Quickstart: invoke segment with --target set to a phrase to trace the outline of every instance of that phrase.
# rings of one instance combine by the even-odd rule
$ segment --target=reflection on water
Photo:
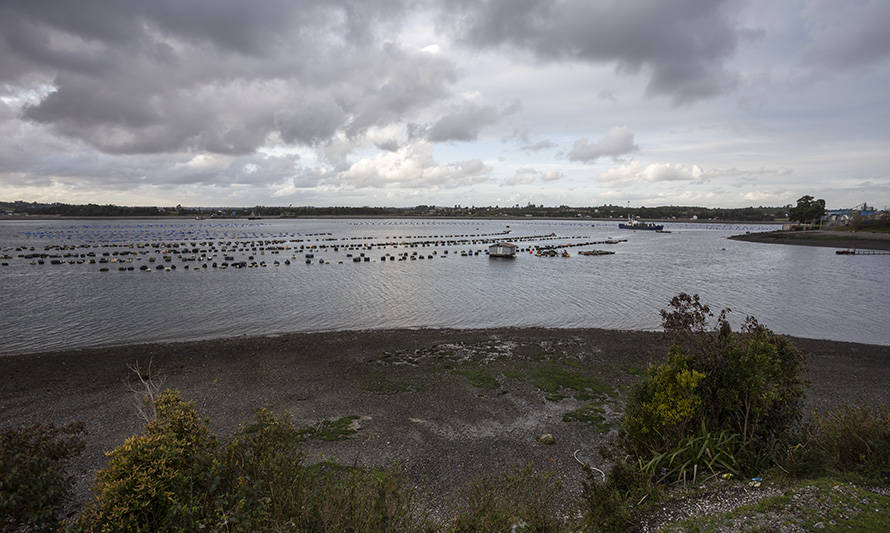
[[[473,328],[507,326],[586,327],[653,330],[660,326],[659,310],[679,291],[697,292],[715,309],[730,307],[737,324],[749,313],[778,332],[808,337],[890,344],[890,312],[887,307],[889,262],[887,256],[836,256],[833,249],[747,243],[726,240],[727,235],[772,227],[668,224],[671,234],[617,230],[617,223],[556,221],[408,220],[116,221],[0,221],[0,248],[9,265],[0,268],[0,287],[4,309],[0,326],[0,354],[94,345],[320,330],[419,327]],[[621,237],[629,242],[595,247],[616,251],[615,256],[583,257],[570,247],[571,258],[538,258],[524,251],[514,260],[485,257],[486,243],[469,243],[348,250],[350,244],[457,239],[453,236],[501,233],[509,222],[512,237],[557,234],[557,239],[523,242],[519,246],[565,244]],[[183,253],[171,256],[177,270],[157,272],[163,254],[153,249],[136,249],[134,244],[173,241],[234,248],[236,243],[253,242],[239,251],[215,254],[217,264],[228,254],[236,261],[266,261],[265,267],[224,270],[181,261]],[[117,271],[118,264],[33,265],[18,255],[43,251],[47,245],[78,245],[84,243],[115,245],[110,248],[81,248],[75,252],[141,250],[133,261],[134,271]],[[307,265],[299,246],[341,246],[314,250],[313,264]],[[380,261],[380,256],[417,253],[425,259]],[[372,260],[355,264],[346,254],[364,253]],[[258,250],[278,241],[292,250]],[[153,266],[153,272],[139,272],[139,265]],[[479,255],[460,256],[465,250],[482,251]]]

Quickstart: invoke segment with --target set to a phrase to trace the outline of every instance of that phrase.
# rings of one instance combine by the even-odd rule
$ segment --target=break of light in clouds
[[[379,205],[598,204],[743,206],[788,204],[805,193],[825,198],[831,208],[863,203],[890,205],[890,57],[890,1],[770,0],[493,0],[489,1],[327,0],[322,1],[164,0],[8,0],[0,7],[0,199],[141,205]]]

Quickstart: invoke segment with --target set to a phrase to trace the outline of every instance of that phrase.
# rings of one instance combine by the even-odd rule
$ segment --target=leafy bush
[[[799,426],[789,437],[784,446],[777,446],[774,455],[774,463],[778,465],[782,471],[793,478],[816,478],[825,474],[828,467],[828,459],[823,449],[815,439],[814,425],[810,422]]]
[[[22,527],[49,529],[58,524],[58,515],[70,497],[72,479],[66,472],[68,462],[84,449],[82,422],[61,427],[37,425],[18,429],[5,429],[0,432],[0,530],[11,530]]]
[[[740,445],[736,458],[742,467],[752,469],[761,467],[769,450],[779,441],[785,439],[789,430],[800,417],[803,395],[803,382],[800,377],[804,358],[786,338],[775,334],[749,316],[738,334],[733,332],[726,317],[728,309],[722,311],[713,329],[708,326],[708,319],[714,315],[697,297],[681,294],[671,300],[672,311],[662,311],[664,331],[674,342],[666,362],[651,369],[630,400],[622,426],[622,445],[629,452],[643,459],[666,453],[673,454],[692,442],[695,432],[703,427],[717,435],[725,432],[737,435]]]
[[[740,474],[760,468],[775,458],[774,449],[787,449],[789,433],[799,420],[803,396],[803,382],[800,377],[804,358],[786,338],[774,334],[749,316],[738,333],[734,333],[727,319],[728,309],[721,311],[713,327],[708,323],[714,314],[697,296],[681,293],[670,301],[671,310],[661,310],[664,331],[672,342],[666,361],[650,367],[644,379],[636,386],[626,406],[616,447],[605,453],[616,460],[604,483],[591,474],[584,487],[585,525],[593,531],[623,531],[631,526],[640,502],[660,495],[659,484],[690,481],[704,475],[713,476],[723,472]]]
[[[679,347],[674,346],[670,349],[667,362],[649,368],[647,377],[636,389],[626,408],[625,416],[622,421],[623,440],[626,448],[634,454],[644,456],[654,451],[663,450],[682,439],[687,433],[686,427],[700,411],[702,400],[696,390],[705,375],[692,368],[693,359],[682,352]]]
[[[131,437],[110,453],[109,466],[97,473],[95,489],[96,501],[81,514],[77,523],[86,530],[155,531],[193,524],[206,514],[212,503],[214,485],[218,485],[216,456],[218,444],[217,440],[189,403],[182,400],[178,393],[166,390],[155,402],[157,417],[146,425],[146,434]]]
[[[801,417],[804,381],[799,377],[803,369],[804,358],[787,338],[775,334],[749,317],[743,325],[741,334],[722,335],[718,350],[697,356],[696,366],[708,376],[702,381],[703,416],[709,428],[726,429],[737,432],[747,448],[756,450],[768,447],[772,441],[782,438]],[[720,325],[722,331],[728,331],[728,326]]]
[[[277,417],[267,410],[256,411],[256,423],[243,425],[230,443],[224,445],[219,442],[189,403],[182,400],[178,393],[167,390],[155,399],[156,418],[147,425],[145,434],[132,437],[110,453],[110,465],[96,475],[96,501],[79,516],[74,528],[88,531],[135,531],[180,530],[273,531],[289,530],[310,531],[409,531],[416,528],[412,492],[404,489],[399,472],[395,470],[370,471],[356,468],[345,468],[331,462],[305,467],[299,445],[310,437],[325,438],[326,433],[295,427],[287,413]]]
[[[221,504],[223,523],[230,528],[236,525],[246,530],[277,531],[291,529],[303,531],[384,531],[391,530],[410,531],[414,526],[413,493],[404,488],[400,472],[394,469],[370,470],[344,467],[332,462],[325,462],[307,467],[303,465],[304,457],[298,445],[306,439],[306,428],[296,428],[287,413],[276,418],[270,411],[263,409],[256,412],[257,422],[244,426],[226,448],[224,461],[228,490],[225,496],[226,503]],[[327,438],[322,433],[318,438]]]
[[[655,479],[658,483],[688,481],[695,482],[699,475],[716,474],[721,471],[739,475],[739,465],[736,458],[740,447],[739,438],[737,434],[724,430],[717,433],[710,433],[703,424],[699,433],[683,438],[672,450],[656,454],[646,463],[641,463],[641,471],[650,479]]]
[[[584,483],[582,497],[585,504],[583,524],[585,530],[595,532],[623,532],[631,529],[635,515],[636,507],[650,496],[657,493],[658,489],[649,482],[649,478],[643,473],[637,464],[628,463],[625,457],[617,457],[603,482],[599,474],[588,469],[587,479]]]
[[[820,448],[824,453],[829,467],[840,472],[855,472],[875,481],[890,483],[890,406],[859,403],[814,413],[812,429],[811,444]]]
[[[354,531],[383,532],[394,531],[409,532],[430,530],[420,519],[418,511],[415,507],[414,492],[405,488],[401,472],[397,469],[370,470],[343,466],[329,462],[308,468],[312,475],[310,489],[311,505],[305,510],[292,509],[293,516],[299,517],[297,531]],[[281,531],[281,527],[273,527],[269,531]]]
[[[463,509],[461,509],[454,525],[454,532],[492,532],[515,531],[553,532],[562,530],[563,522],[555,515],[560,488],[550,475],[536,473],[529,467],[499,477],[488,477],[476,482],[471,488]]]

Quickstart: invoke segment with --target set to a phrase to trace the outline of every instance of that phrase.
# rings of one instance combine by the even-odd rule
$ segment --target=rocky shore
[[[183,393],[222,437],[230,434],[259,407],[290,412],[299,426],[356,415],[355,431],[347,440],[307,442],[307,462],[331,457],[343,463],[370,466],[399,465],[433,510],[447,508],[463,487],[478,476],[530,465],[554,473],[564,486],[567,504],[579,493],[584,476],[578,460],[604,467],[596,446],[614,431],[628,388],[639,379],[647,365],[664,357],[667,345],[658,333],[585,329],[483,329],[477,330],[386,330],[291,334],[271,337],[243,337],[195,342],[122,346],[0,357],[0,415],[5,426],[84,421],[87,449],[76,461],[77,497],[83,502],[95,471],[106,463],[105,453],[142,429],[130,387],[138,381],[132,368],[138,365],[144,376]],[[808,355],[808,407],[817,408],[859,399],[890,402],[890,347],[795,338],[797,346]],[[539,435],[552,433],[556,444],[539,444]]]

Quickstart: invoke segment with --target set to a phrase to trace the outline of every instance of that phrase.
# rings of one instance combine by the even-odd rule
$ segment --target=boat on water
[[[490,245],[488,253],[489,257],[494,257],[515,258],[516,254],[517,246],[511,243],[504,242],[500,242]]]
[[[644,230],[649,230],[660,231],[664,229],[664,226],[660,224],[642,222],[629,216],[627,221],[623,223],[619,223],[619,229]]]

